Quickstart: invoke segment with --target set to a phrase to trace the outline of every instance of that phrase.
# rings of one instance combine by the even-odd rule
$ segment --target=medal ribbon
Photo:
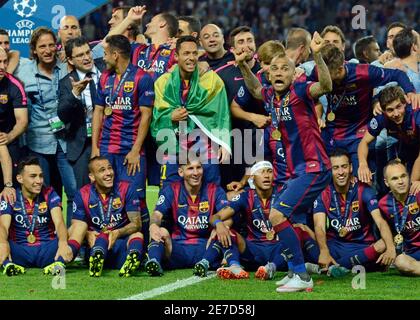
[[[261,202],[256,191],[254,191],[254,204],[256,207],[258,211],[260,216],[266,225],[268,230],[272,229],[272,225],[270,221],[265,215],[261,205]],[[275,197],[273,194],[271,197],[270,209],[274,203]]]
[[[404,206],[401,221],[399,221],[399,210],[397,210],[397,206],[396,201],[394,196],[393,198],[394,220],[395,229],[399,235],[403,230],[408,216],[408,207],[410,203],[413,198],[413,196],[409,196],[406,201],[406,203]]]
[[[36,221],[37,216],[38,218],[38,212],[39,202],[38,195],[35,201],[35,203],[32,215],[32,219],[33,220],[29,221],[29,217],[27,212],[26,207],[21,189],[18,193],[19,199],[20,203],[21,201],[22,206],[22,210],[24,214],[25,218],[26,221],[29,227],[29,230],[30,234],[33,234],[35,227]]]
[[[153,48],[153,44],[150,44],[147,48],[145,54],[144,53],[145,58],[145,62],[146,60],[148,63],[144,69],[145,71],[149,70],[157,59],[157,55],[159,52],[159,48],[160,50],[161,46],[158,47],[155,52],[151,58],[150,60],[149,56],[152,48]]]
[[[345,206],[344,217],[341,213],[341,207],[338,200],[337,195],[335,188],[333,188],[333,195],[335,206],[336,207],[341,224],[341,227],[346,227],[346,223],[349,213],[349,209],[351,201],[353,194],[354,186],[350,186],[349,191],[348,189]]]
[[[342,94],[337,103],[338,104],[333,105],[332,100],[332,95],[330,94],[328,94],[328,108],[330,111],[331,112],[335,113],[337,109],[338,109],[342,102],[346,94],[346,90],[344,90],[343,94]]]
[[[111,215],[112,204],[113,198],[112,193],[110,194],[108,202],[107,213],[105,217],[104,213],[104,209],[102,204],[102,200],[99,198],[102,196],[97,193],[99,199],[98,204],[99,209],[101,216],[102,222],[107,226],[109,223]]]
[[[280,117],[276,110],[275,105],[274,107],[275,92],[271,98],[271,100],[270,104],[268,107],[266,110],[267,112],[271,114],[272,122],[272,126],[277,129],[280,121]],[[283,97],[279,105],[279,112],[280,114],[280,109],[283,105],[285,99],[289,96],[290,92],[289,90]],[[269,110],[267,110],[268,109],[269,108]]]
[[[110,78],[111,80],[111,85],[112,83],[111,89],[110,100],[110,104],[111,108],[114,104],[117,98],[120,91],[121,87],[128,75],[131,70],[131,64],[129,64],[127,68],[119,82],[115,91],[112,91],[114,87],[115,77],[116,79],[116,74],[114,73],[108,80],[108,85],[109,83]]]

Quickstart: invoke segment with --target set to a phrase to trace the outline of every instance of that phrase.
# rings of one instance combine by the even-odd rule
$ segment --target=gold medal
[[[330,111],[327,115],[327,120],[331,122],[335,120],[335,113],[331,111],[331,113]]]
[[[397,245],[401,245],[403,243],[404,239],[404,238],[399,232],[394,238],[394,243]]]
[[[31,232],[27,237],[27,239],[28,243],[32,244],[36,242],[36,238]]]
[[[345,227],[341,227],[339,230],[339,236],[343,238],[344,237],[347,235],[348,231]]]
[[[281,132],[277,129],[275,129],[272,133],[271,135],[274,140],[280,140],[282,135],[281,136]]]
[[[272,229],[270,232],[269,230],[266,234],[266,239],[271,241],[272,240],[274,239],[275,235],[274,231]]]
[[[105,225],[105,227],[103,227],[101,231],[105,233],[109,230],[108,229]]]
[[[112,112],[112,107],[108,106],[106,108],[105,106],[104,113],[106,116],[110,116],[111,115],[113,111]]]

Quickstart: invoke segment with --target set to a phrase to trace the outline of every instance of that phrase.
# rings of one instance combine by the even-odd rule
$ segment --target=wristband
[[[216,227],[217,223],[222,222],[222,220],[218,219],[216,220],[212,223],[213,227]]]

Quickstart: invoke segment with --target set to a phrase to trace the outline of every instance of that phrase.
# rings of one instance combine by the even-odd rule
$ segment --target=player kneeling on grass
[[[321,194],[314,203],[314,221],[316,238],[320,249],[318,264],[323,269],[328,269],[328,274],[334,277],[338,277],[347,274],[354,265],[361,265],[369,267],[375,267],[375,262],[388,266],[394,262],[396,254],[391,232],[386,222],[382,217],[379,209],[375,191],[367,185],[356,181],[352,175],[352,167],[350,156],[345,150],[337,149],[330,156],[332,167],[333,181]],[[375,242],[373,231],[373,221],[378,228],[382,239]],[[328,217],[329,225],[325,223]]]
[[[212,216],[227,205],[226,195],[222,188],[213,183],[203,184],[203,168],[201,162],[197,159],[189,159],[186,164],[179,165],[178,173],[182,177],[181,181],[173,182],[164,187],[160,192],[157,204],[152,217],[150,228],[151,242],[148,248],[148,260],[145,266],[146,271],[152,276],[159,276],[163,274],[162,262],[165,258],[165,267],[171,269],[192,267],[204,258],[214,263],[202,265],[204,274],[210,267],[215,268],[218,264],[212,256],[219,254],[218,247],[224,255],[229,265],[242,270],[239,266],[239,254],[236,247],[227,244],[227,238],[225,233],[222,240],[218,241],[214,249],[205,256],[207,242],[213,228],[211,222]],[[170,230],[161,226],[162,220],[171,226]],[[194,268],[194,274],[201,275],[199,271]],[[219,243],[226,240],[224,246]],[[215,220],[213,226],[219,223]],[[209,245],[213,248],[213,242]]]
[[[72,248],[74,257],[75,257],[82,241],[86,237],[90,251],[89,260],[89,276],[94,277],[99,277],[104,267],[120,269],[119,276],[129,277],[138,269],[143,251],[143,236],[141,232],[140,207],[140,200],[135,188],[131,188],[128,182],[122,181],[114,184],[114,171],[109,161],[104,157],[95,157],[89,160],[89,176],[91,184],[86,185],[79,190],[74,198],[72,224],[69,230],[69,243]]]
[[[420,213],[419,209],[420,201],[420,193],[413,195],[409,194],[410,186],[410,182],[409,175],[405,166],[397,160],[391,160],[384,169],[384,176],[385,182],[391,191],[379,201],[379,207],[394,233],[394,240],[397,250],[397,256],[395,262],[395,266],[402,274],[414,276],[420,276]]]
[[[216,214],[212,219],[226,220],[233,217],[235,221],[241,211],[244,213],[243,219],[247,230],[247,238],[244,240],[241,235],[236,235],[239,242],[238,246],[241,254],[241,260],[246,265],[252,268],[258,267],[255,277],[262,280],[273,279],[276,271],[282,269],[287,271],[287,263],[284,257],[283,251],[286,251],[281,241],[275,233],[269,219],[269,213],[275,192],[273,185],[273,167],[271,163],[267,161],[259,161],[251,169],[251,174],[252,184],[255,189],[246,189],[244,192],[237,195],[231,200],[229,205]],[[298,227],[294,227],[296,232],[307,257],[312,257],[312,261],[318,258],[319,252],[318,248],[313,238],[305,231]],[[222,277],[230,277],[230,272],[221,267],[218,271],[218,275]],[[219,223],[215,226],[219,232],[224,229],[223,224]],[[238,214],[234,217],[234,213]]]
[[[11,276],[25,273],[25,267],[31,267],[44,268],[45,274],[58,272],[65,267],[64,263],[71,260],[72,254],[67,242],[67,231],[63,219],[60,196],[50,187],[43,187],[43,173],[37,157],[28,157],[20,162],[17,169],[17,180],[20,186],[16,191],[16,201],[12,204],[2,200],[0,204],[0,262],[4,269],[4,274]]]

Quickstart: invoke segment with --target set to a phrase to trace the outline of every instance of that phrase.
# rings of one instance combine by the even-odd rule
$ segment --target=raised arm
[[[257,77],[252,73],[251,69],[246,62],[246,58],[250,54],[243,49],[240,51],[233,51],[235,56],[235,60],[243,76],[245,84],[249,91],[255,99],[263,100],[263,97],[261,91],[263,87]]]
[[[318,69],[318,79],[320,80],[310,87],[310,94],[312,98],[316,99],[328,92],[332,91],[332,82],[330,74],[328,68],[325,63],[323,59],[321,54],[321,50],[324,45],[324,41],[322,37],[316,32],[315,32],[312,39],[311,43],[311,47],[313,54],[314,60]]]
[[[135,6],[130,9],[127,15],[121,23],[111,30],[109,32],[105,38],[104,39],[109,36],[119,34],[123,34],[128,28],[132,23],[139,22],[141,21],[144,15],[147,11],[145,6]]]

